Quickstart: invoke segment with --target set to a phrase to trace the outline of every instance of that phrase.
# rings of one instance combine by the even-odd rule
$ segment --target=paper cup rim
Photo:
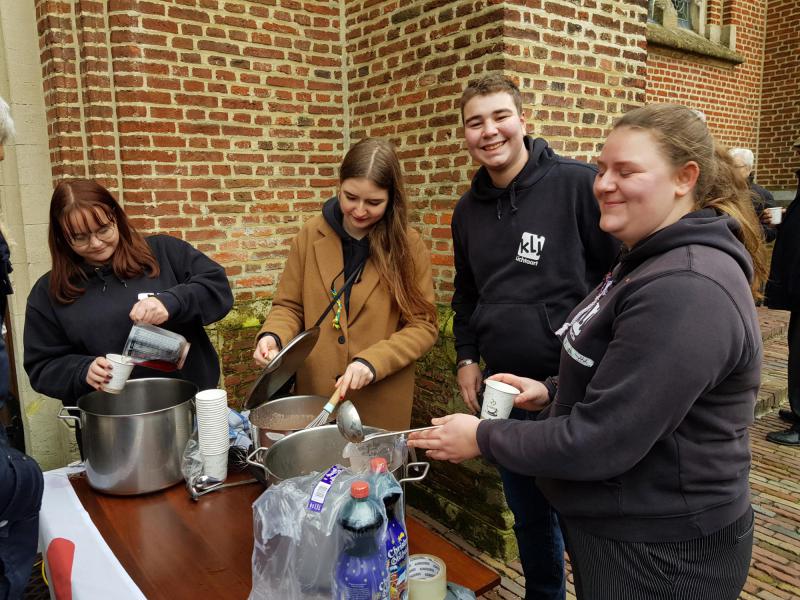
[[[492,380],[486,380],[485,383],[486,386],[492,388],[493,390],[503,392],[508,394],[512,394],[515,396],[519,395],[521,391],[514,387],[510,385],[503,382]]]
[[[205,402],[209,402],[223,398],[227,398],[227,394],[226,390],[220,389],[209,389],[205,390],[198,391],[195,397],[196,401]]]
[[[134,364],[132,360],[128,357],[118,354],[110,353],[105,355],[106,359],[115,363],[119,364],[133,368]]]

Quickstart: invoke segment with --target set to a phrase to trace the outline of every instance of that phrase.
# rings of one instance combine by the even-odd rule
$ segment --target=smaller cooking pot
[[[325,425],[292,433],[277,441],[269,448],[256,448],[247,458],[248,464],[255,468],[266,480],[266,484],[273,484],[291,478],[315,472],[324,472],[334,464],[348,462],[342,456],[347,440],[342,437],[336,425]],[[423,480],[427,474],[430,465],[425,462],[410,462],[405,465],[404,477],[399,479],[400,483]],[[372,427],[364,427],[365,434],[384,432],[385,430]],[[421,474],[409,477],[408,473],[412,470]],[[399,465],[393,472],[400,468]]]
[[[251,437],[256,447],[270,448],[277,441],[292,433],[303,429],[316,418],[328,401],[326,397],[314,395],[299,395],[272,400],[251,410],[248,417],[251,425]]]

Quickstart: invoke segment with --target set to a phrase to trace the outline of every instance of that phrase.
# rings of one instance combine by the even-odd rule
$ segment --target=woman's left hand
[[[441,426],[437,428],[409,434],[408,446],[427,450],[426,454],[429,458],[437,460],[447,460],[454,463],[459,463],[465,460],[477,457],[481,454],[477,441],[477,430],[480,420],[475,416],[464,414],[454,414],[432,419],[432,424]]]
[[[159,325],[168,320],[169,314],[163,303],[155,297],[151,296],[138,301],[132,308],[129,314],[130,319],[135,322],[141,322],[154,325]]]
[[[359,361],[355,361],[349,364],[344,374],[337,380],[336,385],[340,392],[342,398],[344,399],[348,390],[351,389],[355,390],[360,389],[371,383],[374,377],[372,372],[366,365]]]

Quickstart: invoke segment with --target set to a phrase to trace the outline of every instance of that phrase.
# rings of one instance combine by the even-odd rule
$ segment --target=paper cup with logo
[[[128,379],[134,366],[133,362],[127,357],[117,354],[107,354],[106,358],[111,364],[112,368],[110,381],[106,382],[101,386],[103,391],[114,394],[119,394],[125,386]]]
[[[775,225],[782,223],[782,207],[770,207],[765,209],[768,213],[770,217],[770,224]]]
[[[514,387],[498,381],[486,380],[481,411],[481,419],[503,419],[508,418],[514,405],[514,400],[521,392]]]

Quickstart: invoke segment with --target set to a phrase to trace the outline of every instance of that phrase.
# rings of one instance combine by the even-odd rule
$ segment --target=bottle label
[[[324,474],[313,490],[306,509],[315,512],[321,512],[323,508],[326,497],[336,477],[343,471],[343,467],[337,465],[333,465]]]
[[[380,556],[365,557],[345,556],[340,561],[336,571],[336,590],[335,599],[340,600],[389,600],[389,588],[387,572],[385,568],[385,563]]]
[[[387,560],[389,572],[390,586],[390,596],[391,600],[405,600],[408,596],[408,579],[407,574],[408,552],[408,542],[406,533],[401,523],[393,519],[388,523],[387,534]]]

